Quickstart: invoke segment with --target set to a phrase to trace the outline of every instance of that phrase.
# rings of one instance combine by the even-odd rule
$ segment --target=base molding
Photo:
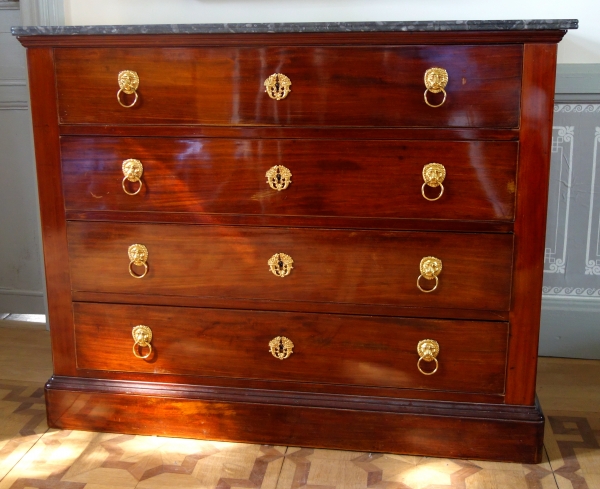
[[[543,295],[542,302],[539,355],[544,356],[589,359],[600,359],[600,329],[598,325],[598,318],[600,314],[600,297],[557,296]]]
[[[46,314],[45,300],[44,293],[40,291],[35,291],[11,289],[0,289],[0,311],[3,312],[23,314]],[[0,102],[0,110],[2,110],[2,105]]]
[[[544,420],[539,404],[532,406],[512,406],[362,397],[214,387],[89,379],[70,377],[52,377],[46,385],[48,426],[55,428],[206,439],[213,440],[407,454],[440,457],[535,463],[541,462]]]

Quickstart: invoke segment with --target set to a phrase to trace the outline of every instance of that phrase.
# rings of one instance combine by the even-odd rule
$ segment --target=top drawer
[[[285,47],[245,48],[241,47],[93,49],[55,49],[59,117],[60,123],[166,124],[343,126],[410,127],[472,127],[513,128],[519,126],[522,50],[521,45],[483,46]],[[445,102],[436,109],[425,104],[424,72],[431,67],[444,68],[448,74]],[[132,70],[139,76],[138,99],[131,108],[122,107],[117,100],[118,74],[124,70]],[[283,100],[273,100],[265,91],[264,81],[275,72],[286,75],[291,81],[291,92]],[[442,102],[444,94],[427,92],[432,105]],[[122,103],[134,103],[134,96],[121,93]]]

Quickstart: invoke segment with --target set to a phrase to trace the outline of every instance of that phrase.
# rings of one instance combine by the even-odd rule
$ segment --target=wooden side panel
[[[510,317],[511,329],[510,334],[506,403],[533,405],[535,398],[535,385],[542,291],[544,251],[551,142],[556,61],[556,44],[532,44],[525,46],[522,102],[521,139],[517,183],[519,190],[517,196],[515,228],[515,270],[513,286],[513,299]]]
[[[87,210],[277,215],[281,225],[288,225],[284,216],[311,216],[464,220],[512,220],[514,216],[515,184],[518,143],[514,142],[372,141],[307,140],[205,139],[65,137],[61,141],[66,208],[70,210]],[[447,171],[442,198],[434,202],[427,201],[421,194],[424,166],[433,162],[443,164]],[[121,188],[123,179],[122,162],[130,157],[140,160],[143,166],[142,187],[137,195],[129,196]],[[291,182],[285,190],[273,190],[266,182],[265,173],[276,164],[284,166],[291,171]],[[425,186],[427,198],[436,198],[442,189]],[[126,181],[127,192],[137,192],[140,183]]]
[[[164,374],[176,374],[274,380],[282,382],[307,382],[503,394],[508,324],[504,323],[435,320],[247,311],[74,303],[78,368]],[[433,339],[440,345],[439,368],[432,376],[418,372],[417,344],[423,339]],[[137,347],[138,354],[151,354],[146,360],[136,358],[133,353],[132,329],[141,323],[152,330],[152,351],[145,347]],[[269,341],[279,336],[285,336],[294,342],[293,352],[287,359],[277,359],[269,352]],[[421,368],[427,373],[435,370],[434,362],[421,361]]]
[[[52,342],[54,372],[58,375],[73,375],[75,371],[73,325],[70,292],[71,288],[68,264],[65,212],[62,189],[60,153],[55,85],[53,52],[52,48],[31,48],[27,50],[31,104],[41,220],[47,290],[48,308]]]
[[[258,299],[280,301],[283,308],[297,302],[392,305],[432,308],[473,309],[502,311],[510,308],[512,235],[455,233],[363,231],[237,227],[70,222],[68,226],[70,261],[73,291],[226,298],[233,299]],[[438,288],[433,293],[424,293],[417,288],[421,258],[428,256],[438,257],[442,262]],[[147,275],[140,279],[130,276],[128,250],[132,244],[143,244],[148,250]],[[281,277],[271,273],[268,260],[277,253],[287,254],[294,261],[289,275]],[[433,289],[435,281],[421,278],[420,283],[423,289]],[[144,267],[132,265],[135,274],[144,273]]]
[[[455,127],[480,127],[513,128],[518,126],[522,59],[522,47],[517,44],[500,46],[331,46],[163,48],[136,48],[56,49],[60,123],[184,124],[296,126]],[[424,100],[424,73],[430,67],[442,67],[448,71],[447,100],[440,108],[429,107]],[[117,77],[122,70],[134,70],[139,76],[138,102],[131,109],[120,107],[116,97],[119,88]],[[291,79],[291,91],[285,100],[273,100],[265,92],[264,81],[274,73],[282,73]],[[441,104],[442,95],[429,93],[431,104]],[[134,96],[121,95],[125,104],[133,104]],[[240,46],[244,44],[243,36],[238,36]]]

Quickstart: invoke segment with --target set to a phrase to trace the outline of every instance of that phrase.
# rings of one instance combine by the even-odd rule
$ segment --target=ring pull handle
[[[128,254],[130,261],[129,268],[129,272],[132,277],[140,279],[146,276],[149,268],[146,262],[148,258],[148,252],[147,248],[143,245],[139,244],[132,244],[128,249]],[[144,266],[144,272],[140,275],[136,274],[133,269],[134,264],[136,266]]]
[[[432,375],[436,373],[439,367],[439,363],[437,359],[439,352],[440,348],[438,342],[430,339],[420,340],[417,347],[417,352],[420,358],[417,363],[417,367],[420,372],[424,375]],[[429,362],[434,361],[435,363],[435,367],[432,371],[426,372],[421,367],[421,361]]]
[[[143,165],[139,160],[135,159],[128,159],[123,161],[122,165],[122,169],[124,176],[122,183],[122,188],[126,194],[132,196],[137,195],[141,191],[143,184],[141,177],[143,173]],[[130,192],[127,188],[126,184],[127,180],[134,183],[139,182],[139,185],[136,191]]]
[[[292,174],[290,170],[284,166],[280,165],[276,165],[269,169],[266,173],[267,182],[272,189],[279,191],[287,189],[292,182],[291,181]]]
[[[446,171],[444,165],[437,163],[430,163],[424,166],[422,174],[425,183],[422,186],[422,196],[429,201],[435,201],[441,198],[444,192],[443,182],[446,176]],[[430,198],[426,195],[425,190],[426,186],[433,187],[440,187],[440,191],[436,198]]]
[[[429,256],[421,259],[420,265],[420,270],[421,274],[417,280],[417,286],[422,292],[426,293],[430,293],[437,289],[439,282],[438,276],[442,270],[442,261],[435,257]],[[433,288],[429,289],[424,289],[420,284],[421,278],[425,278],[427,280],[435,280],[435,284]]]
[[[285,99],[291,91],[291,80],[285,74],[275,73],[271,75],[264,81],[265,91],[269,96],[271,98],[278,101]]]
[[[132,334],[134,341],[133,349],[133,353],[137,358],[142,359],[147,359],[152,353],[152,348],[151,344],[152,336],[152,332],[150,328],[146,326],[142,325],[137,325],[132,330]],[[140,354],[139,350],[146,347],[149,349],[148,353],[144,355]]]
[[[439,107],[445,103],[447,94],[446,94],[445,88],[448,82],[448,73],[444,68],[433,67],[426,70],[424,77],[424,81],[426,88],[424,95],[425,103],[429,106],[435,108]],[[443,101],[437,105],[431,104],[428,99],[428,92],[435,93],[443,92]]]
[[[270,270],[273,274],[282,278],[286,276],[290,273],[293,268],[293,261],[292,257],[284,253],[275,253],[268,261],[268,263]]]
[[[125,108],[130,108],[134,106],[138,100],[138,95],[137,90],[139,86],[139,77],[135,71],[129,70],[123,70],[118,75],[118,83],[120,88],[117,94],[117,99],[120,105]],[[135,94],[134,101],[129,105],[124,104],[121,99],[121,93],[129,94]]]
[[[274,357],[283,360],[288,358],[293,352],[294,345],[292,341],[288,338],[284,336],[279,336],[269,341],[269,350]]]

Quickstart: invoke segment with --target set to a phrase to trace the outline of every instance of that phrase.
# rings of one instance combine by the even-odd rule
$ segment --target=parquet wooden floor
[[[38,329],[0,328],[0,489],[121,489],[128,488],[167,489],[171,488],[342,489],[600,489],[600,361],[540,358],[537,393],[547,418],[545,441],[545,460],[540,465],[527,465],[316,449],[280,446],[267,446],[76,431],[49,430],[46,426],[43,397],[43,382],[52,374],[48,333]]]

